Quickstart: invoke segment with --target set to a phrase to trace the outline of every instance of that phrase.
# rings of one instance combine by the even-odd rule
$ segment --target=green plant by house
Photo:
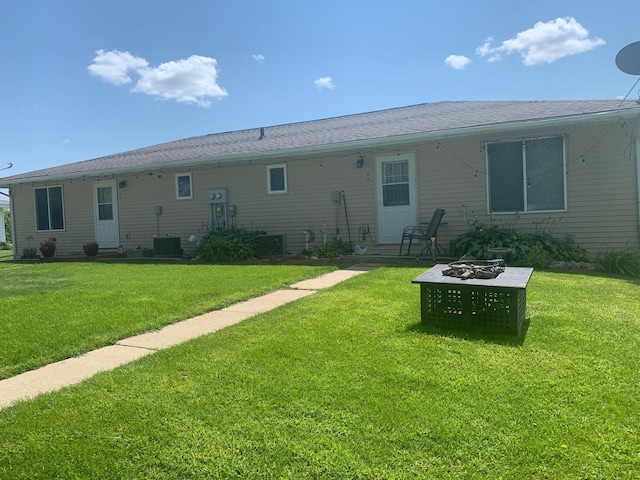
[[[627,247],[619,250],[609,249],[597,254],[594,260],[597,269],[603,272],[617,274],[630,277],[640,277],[640,251]]]
[[[83,245],[83,249],[86,255],[89,256],[93,256],[97,255],[99,248],[99,244],[94,240],[92,240]]]
[[[36,248],[31,247],[31,241],[35,237],[29,236],[25,237],[28,243],[28,247],[24,249],[23,250],[22,259],[31,259],[36,257]]]
[[[257,258],[258,254],[258,236],[265,233],[260,231],[251,231],[238,227],[221,230],[211,230],[203,236],[196,250],[196,254],[202,262],[211,263],[220,263]]]
[[[40,242],[40,247],[48,248],[55,247],[57,243],[57,238],[55,237],[49,237],[49,238],[45,240]]]
[[[7,240],[9,240],[12,238],[11,219],[11,215],[9,210],[4,210],[3,213],[4,217],[4,221],[5,235]]]
[[[316,257],[321,258],[340,258],[343,254],[351,252],[352,250],[351,244],[340,239],[337,239],[315,250],[313,253]]]
[[[477,222],[471,222],[469,231],[457,237],[455,241],[455,256],[470,255],[477,259],[486,259],[492,256],[486,249],[494,247],[508,247],[512,250],[505,258],[508,262],[540,268],[547,268],[555,261],[570,261],[585,262],[589,260],[587,252],[583,247],[576,245],[571,237],[558,238],[553,236],[549,231],[539,230],[532,232],[522,232],[517,230],[512,226],[487,225]]]

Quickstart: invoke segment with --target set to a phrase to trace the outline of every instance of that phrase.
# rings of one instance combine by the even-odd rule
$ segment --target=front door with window
[[[400,243],[403,229],[407,226],[416,224],[417,218],[416,174],[415,155],[410,154],[383,157],[376,158],[377,179],[378,243],[383,244],[389,244]]]
[[[119,237],[118,216],[116,181],[110,181],[108,182],[98,182],[94,183],[94,209],[95,239],[101,248],[117,248],[119,245]]]

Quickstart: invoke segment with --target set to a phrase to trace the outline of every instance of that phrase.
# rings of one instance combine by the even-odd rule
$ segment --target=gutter
[[[504,134],[528,128],[548,128],[574,126],[601,122],[613,119],[623,119],[640,117],[640,109],[635,108],[543,119],[538,119],[479,126],[465,127],[456,129],[425,132],[351,141],[306,147],[268,151],[260,151],[240,154],[186,159],[172,162],[150,164],[129,169],[115,168],[49,176],[25,177],[4,182],[0,178],[0,188],[32,182],[49,182],[86,177],[113,176],[143,172],[151,170],[193,167],[213,162],[223,164],[260,159],[278,159],[289,156],[309,156],[325,154],[333,151],[350,149],[357,150],[385,147],[395,144],[404,145],[439,141],[468,136],[491,135],[499,133]]]

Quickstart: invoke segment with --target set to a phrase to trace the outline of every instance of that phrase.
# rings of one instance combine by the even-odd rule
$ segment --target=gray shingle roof
[[[264,138],[260,139],[260,128],[212,134],[188,138],[88,160],[21,174],[0,179],[0,186],[17,181],[81,176],[85,174],[128,172],[167,165],[195,165],[207,162],[230,161],[272,155],[291,155],[308,152],[315,148],[335,147],[375,141],[382,143],[396,141],[405,135],[448,133],[480,127],[496,126],[555,119],[573,119],[585,115],[620,112],[631,109],[640,113],[640,105],[628,100],[621,106],[619,100],[570,100],[566,101],[462,101],[429,103],[353,115],[274,126],[264,128]]]

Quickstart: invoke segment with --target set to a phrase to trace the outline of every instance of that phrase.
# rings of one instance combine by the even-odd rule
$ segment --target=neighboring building
[[[0,197],[0,242],[9,242],[12,240],[6,238],[5,228],[4,213],[5,210],[9,210],[9,202]]]
[[[336,237],[369,247],[369,252],[397,253],[403,226],[428,221],[436,207],[447,210],[438,240],[445,246],[468,228],[466,213],[485,223],[514,224],[519,229],[547,229],[558,235],[568,234],[593,253],[605,248],[639,247],[639,103],[631,101],[593,100],[589,101],[494,101],[440,102],[327,119],[195,137],[0,179],[0,187],[10,189],[17,252],[25,248],[28,235],[38,242],[50,236],[58,237],[58,255],[81,253],[83,244],[95,238],[103,248],[153,247],[153,237],[178,236],[184,249],[194,247],[188,241],[205,223],[214,228],[231,225],[263,230],[270,234],[286,234],[288,251],[299,254],[306,247],[304,231],[313,230],[316,235],[310,249]]]

